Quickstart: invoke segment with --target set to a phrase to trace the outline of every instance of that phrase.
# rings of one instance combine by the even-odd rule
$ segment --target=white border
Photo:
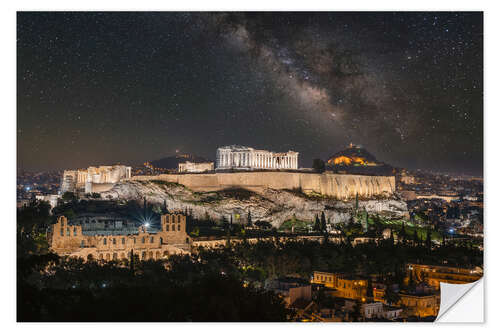
[[[16,10],[41,10],[45,11],[60,10],[104,10],[145,11],[156,10],[160,11],[207,10],[247,10],[268,11],[272,10],[347,11],[393,10],[416,11],[448,10],[467,11],[485,11],[485,122],[485,224],[486,243],[485,270],[487,274],[486,285],[486,301],[498,301],[498,280],[489,276],[496,275],[498,270],[496,260],[488,260],[498,252],[498,242],[489,242],[490,237],[498,237],[498,222],[494,216],[499,198],[497,190],[500,186],[496,170],[500,164],[498,148],[499,119],[498,90],[495,78],[500,77],[499,69],[498,34],[500,30],[500,19],[497,2],[477,1],[422,0],[413,2],[393,1],[298,1],[294,0],[282,1],[270,1],[256,0],[237,3],[236,1],[194,1],[186,0],[174,3],[162,1],[131,1],[127,0],[108,2],[90,0],[77,3],[66,1],[3,1],[1,7],[2,61],[2,118],[0,135],[2,136],[2,154],[5,158],[1,165],[2,195],[2,226],[3,236],[1,244],[3,257],[2,292],[2,306],[0,310],[4,331],[18,330],[25,331],[46,331],[55,332],[70,329],[74,332],[85,332],[99,330],[116,330],[126,332],[138,330],[144,324],[15,324],[15,209],[16,153],[16,45]],[[145,324],[147,330],[193,330],[205,332],[272,330],[285,330],[289,332],[302,332],[306,330],[328,330],[357,331],[364,328],[374,332],[383,331],[402,330],[402,326],[398,324],[354,324],[350,323],[329,325],[276,324],[158,324]],[[467,331],[491,327],[499,316],[494,304],[486,305],[486,317],[487,325],[421,324],[404,324],[404,329],[411,332],[432,329],[462,331]]]

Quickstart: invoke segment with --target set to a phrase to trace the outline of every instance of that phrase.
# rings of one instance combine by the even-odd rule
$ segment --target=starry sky
[[[18,12],[17,17],[17,139],[18,169],[42,171],[118,163],[136,165],[185,151],[214,160],[217,146],[238,144],[276,151],[298,150],[300,167],[311,167],[313,158],[326,158],[353,142],[363,146],[380,160],[401,167],[456,173],[483,174],[483,15],[479,12],[363,12],[279,13],[87,12]]]

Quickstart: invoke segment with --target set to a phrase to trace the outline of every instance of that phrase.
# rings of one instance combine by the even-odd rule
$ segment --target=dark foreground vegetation
[[[44,255],[18,261],[18,321],[286,321],[288,312],[281,300],[273,293],[260,290],[251,285],[245,287],[235,275],[221,273],[217,268],[205,263],[195,263],[188,257],[175,257],[165,262],[138,262],[134,268],[117,262],[103,263],[92,262],[84,263],[79,260],[64,260],[52,255]],[[167,271],[165,264],[170,267]]]
[[[396,283],[403,284],[405,264],[412,263],[441,264],[464,267],[481,266],[483,261],[482,252],[470,245],[449,243],[439,246],[407,241],[396,243],[389,239],[352,246],[347,237],[340,243],[300,240],[280,241],[280,237],[274,237],[251,244],[243,238],[243,242],[211,250],[196,249],[191,256],[172,256],[162,261],[126,261],[103,262],[61,258],[49,251],[44,232],[52,220],[45,206],[35,205],[18,212],[17,313],[18,321],[286,321],[293,318],[293,313],[287,309],[279,297],[263,288],[266,279],[287,276],[293,276],[309,279],[314,270],[368,275],[375,275],[388,284]]]

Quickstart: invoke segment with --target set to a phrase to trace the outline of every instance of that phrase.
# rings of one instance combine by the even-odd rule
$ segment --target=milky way
[[[213,159],[217,146],[235,143],[278,151],[295,150],[300,152],[300,165],[309,168],[314,157],[326,158],[352,141],[363,145],[380,159],[397,166],[456,172],[482,173],[483,81],[483,26],[481,13],[378,13],[18,13],[18,147],[19,167],[30,169],[58,169],[116,162],[137,163],[170,155],[177,150],[194,153]]]

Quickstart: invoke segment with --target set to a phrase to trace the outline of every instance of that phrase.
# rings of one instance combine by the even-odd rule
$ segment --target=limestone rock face
[[[315,216],[324,211],[327,220],[332,224],[348,222],[355,204],[355,200],[345,201],[324,197],[311,197],[297,191],[269,189],[257,192],[239,188],[210,192],[195,192],[180,184],[157,180],[150,181],[136,180],[125,180],[116,184],[110,190],[100,193],[103,198],[123,200],[141,200],[145,197],[149,203],[162,205],[165,200],[169,210],[190,210],[195,218],[203,218],[207,215],[216,220],[220,220],[224,217],[228,220],[231,215],[240,214],[240,220],[233,220],[234,223],[245,223],[249,210],[253,221],[266,221],[277,227],[294,216],[299,220],[314,220]],[[394,218],[398,218],[406,216],[408,212],[406,203],[395,197],[357,201],[359,209],[365,209],[370,214],[377,214]]]

